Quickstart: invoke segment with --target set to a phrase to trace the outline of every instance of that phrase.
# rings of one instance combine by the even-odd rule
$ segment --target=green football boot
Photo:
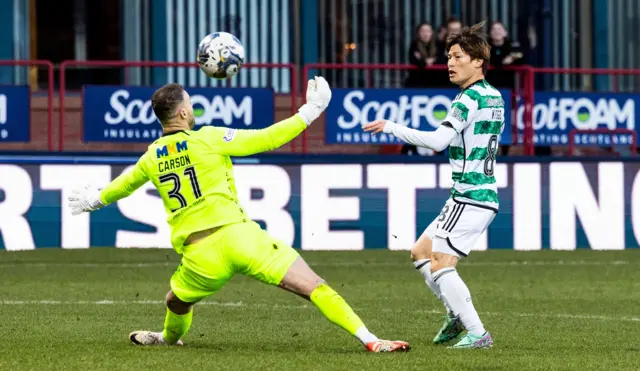
[[[491,348],[494,344],[493,340],[491,336],[487,331],[482,335],[466,334],[458,343],[453,346],[447,348],[458,349],[464,349]]]
[[[464,329],[463,325],[459,319],[451,313],[447,313],[445,316],[444,324],[436,336],[434,337],[433,342],[436,344],[441,344],[452,340],[456,338]]]

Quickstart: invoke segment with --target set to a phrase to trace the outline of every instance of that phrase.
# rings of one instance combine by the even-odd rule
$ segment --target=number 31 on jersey
[[[181,192],[182,189],[181,178],[177,173],[169,173],[163,175],[158,178],[161,183],[173,182],[173,188],[168,193],[169,198],[176,199],[179,203],[179,207],[170,211],[174,212],[188,205],[187,200]],[[194,166],[191,166],[184,169],[183,175],[189,179],[194,198],[199,199],[202,195]]]

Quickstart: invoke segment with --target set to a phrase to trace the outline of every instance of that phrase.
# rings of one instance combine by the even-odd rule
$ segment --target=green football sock
[[[192,322],[193,314],[193,308],[191,308],[189,312],[183,315],[179,315],[174,313],[167,308],[165,320],[164,325],[163,337],[165,341],[169,344],[175,344],[180,338],[186,334],[190,327]]]
[[[364,327],[364,324],[359,317],[339,294],[326,284],[321,284],[311,293],[310,297],[311,301],[329,321],[344,329],[352,335],[355,335],[358,330]]]

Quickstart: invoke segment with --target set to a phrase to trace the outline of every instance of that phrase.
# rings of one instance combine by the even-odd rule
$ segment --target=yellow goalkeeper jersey
[[[220,226],[250,220],[238,200],[230,156],[246,156],[275,149],[290,141],[306,129],[307,125],[297,114],[265,129],[257,130],[230,129],[221,127],[206,126],[197,131],[183,131],[166,134],[151,144],[132,170],[122,174],[115,179],[101,191],[101,200],[106,205],[117,201],[129,195],[150,180],[159,192],[167,214],[167,220],[171,230],[171,243],[176,252],[181,254],[185,239],[192,233]]]

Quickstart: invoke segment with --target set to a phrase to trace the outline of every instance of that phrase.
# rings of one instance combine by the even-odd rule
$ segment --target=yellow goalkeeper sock
[[[164,325],[163,337],[165,341],[169,344],[175,344],[180,338],[186,334],[190,327],[192,322],[193,314],[193,308],[191,308],[189,312],[183,315],[179,315],[174,313],[167,308],[165,320]]]
[[[378,339],[367,330],[363,322],[359,317],[339,294],[326,284],[321,284],[311,293],[310,298],[311,302],[315,305],[328,320],[355,336],[365,344],[370,341],[374,341]]]

